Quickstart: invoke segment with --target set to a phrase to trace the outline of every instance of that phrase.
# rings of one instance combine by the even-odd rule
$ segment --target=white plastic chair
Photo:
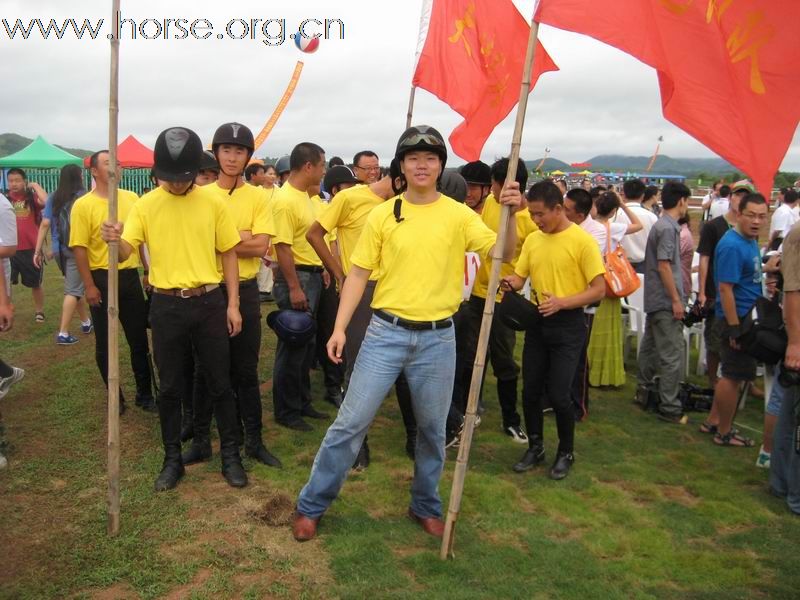
[[[636,337],[636,355],[638,358],[639,349],[644,336],[645,326],[644,299],[644,275],[638,274],[640,281],[640,287],[633,294],[622,300],[621,306],[629,311],[627,317],[625,324],[625,330],[623,342],[625,354],[627,357],[628,349],[628,342],[630,338]]]

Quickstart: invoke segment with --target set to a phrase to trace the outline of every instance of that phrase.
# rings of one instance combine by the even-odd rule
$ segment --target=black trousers
[[[502,412],[503,428],[520,425],[521,421],[517,408],[516,382],[519,374],[519,367],[516,363],[513,356],[516,339],[516,333],[495,318],[491,327],[488,354],[498,385],[498,399]],[[472,295],[467,302],[462,303],[455,317],[457,353],[456,362],[456,372],[453,391],[453,405],[464,415],[466,406],[480,331],[485,299]]]
[[[543,320],[541,327],[526,332],[523,353],[523,405],[526,427],[531,447],[543,441],[543,400],[546,392],[555,414],[559,438],[559,452],[569,453],[573,452],[575,417],[571,399],[571,387],[586,335],[586,326],[582,308],[559,312]]]
[[[205,391],[212,403],[217,422],[223,459],[238,458],[238,443],[236,437],[237,422],[235,401],[230,382],[230,346],[226,315],[227,303],[222,291],[217,289],[198,297],[182,298],[158,294],[153,295],[150,313],[155,361],[157,365],[161,384],[158,402],[163,444],[167,461],[180,461],[181,401],[186,388],[187,348],[195,347],[197,366],[203,374]]]
[[[576,420],[580,421],[588,415],[589,398],[588,394],[589,388],[589,369],[587,352],[590,335],[594,317],[594,313],[584,313],[587,330],[586,336],[576,369],[575,375],[573,379],[571,393],[573,408],[575,412]]]
[[[136,385],[137,398],[152,398],[152,381],[149,356],[149,347],[147,335],[147,309],[137,269],[123,269],[118,271],[118,292],[119,317],[130,351],[130,359]],[[95,285],[100,291],[102,300],[100,306],[91,306],[90,310],[94,328],[95,340],[95,354],[96,362],[102,378],[107,386],[108,380],[108,319],[107,315],[108,277],[108,270],[92,270],[91,274]],[[124,398],[120,390],[120,399]]]
[[[258,287],[255,279],[240,283],[239,297],[242,320],[242,330],[236,337],[229,338],[230,350],[230,382],[236,402],[237,416],[237,438],[241,438],[241,428],[243,424],[246,445],[256,447],[262,442],[262,409],[258,373],[258,367],[262,330]],[[199,371],[196,378],[197,384],[194,389],[194,433],[199,442],[208,441],[213,410],[213,404],[207,391],[206,378],[203,372]],[[223,294],[227,303],[227,289],[222,285]]]
[[[327,288],[322,287],[317,313],[316,350],[316,358],[323,372],[325,389],[328,397],[341,395],[344,382],[346,363],[336,365],[328,358],[326,345],[333,332],[339,301],[334,282]]]

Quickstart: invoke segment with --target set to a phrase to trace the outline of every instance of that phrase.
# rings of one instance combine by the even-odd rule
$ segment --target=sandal
[[[723,435],[718,432],[715,435],[713,439],[714,443],[721,446],[744,447],[750,447],[754,446],[754,441],[751,439],[740,435],[735,430],[731,429],[727,434]]]
[[[699,432],[706,434],[714,434],[714,435],[718,433],[718,426],[705,421],[700,425]]]

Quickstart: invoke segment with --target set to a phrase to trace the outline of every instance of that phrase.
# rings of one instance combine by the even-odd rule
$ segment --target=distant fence
[[[138,169],[123,169],[120,188],[132,191],[140,196],[147,190],[153,187],[149,177],[150,169],[140,168]],[[49,194],[57,189],[61,169],[44,169],[26,168],[25,171],[29,182],[39,183]],[[1,169],[0,174],[0,187],[4,190],[8,189],[6,177],[8,169]],[[83,169],[85,186],[87,190],[92,188],[92,182],[91,175],[88,169]]]

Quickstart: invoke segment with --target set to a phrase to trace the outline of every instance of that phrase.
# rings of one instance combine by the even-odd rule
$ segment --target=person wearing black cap
[[[159,134],[154,149],[155,175],[163,184],[133,204],[123,229],[122,223],[105,222],[101,230],[104,241],[119,241],[119,261],[124,261],[145,242],[150,254],[150,282],[154,291],[150,312],[154,353],[161,385],[158,403],[165,457],[162,470],[155,482],[156,492],[174,488],[184,473],[181,451],[181,400],[185,384],[186,348],[191,344],[196,349],[199,368],[204,374],[207,391],[213,402],[220,438],[223,476],[232,487],[244,487],[248,482],[239,455],[235,401],[230,384],[229,338],[240,334],[242,322],[239,307],[239,278],[236,249],[241,240],[230,211],[223,200],[208,189],[193,184],[201,163],[203,148],[198,135],[185,127],[172,127]],[[216,253],[219,253],[228,294],[227,302],[221,289]]]
[[[466,181],[467,185],[467,194],[465,202],[471,209],[480,214],[483,209],[484,203],[491,191],[492,182],[491,171],[491,166],[479,160],[468,163],[460,168],[459,172]]]
[[[199,186],[207,185],[214,182],[218,179],[220,170],[215,155],[210,151],[206,150],[203,154],[200,167],[198,174],[195,178],[195,184]]]
[[[374,312],[355,365],[346,396],[335,422],[328,430],[315,459],[309,480],[299,495],[292,533],[297,541],[305,541],[315,537],[318,521],[338,494],[359,447],[376,412],[398,375],[404,372],[410,386],[418,428],[414,474],[408,516],[429,534],[441,538],[444,528],[438,485],[445,459],[444,432],[454,375],[455,345],[451,318],[461,299],[464,252],[471,249],[487,256],[494,246],[496,236],[471,209],[437,192],[436,185],[448,158],[444,138],[430,126],[414,126],[403,132],[395,153],[407,183],[407,191],[371,211],[351,258],[352,264],[343,288],[334,334],[328,344],[330,358],[340,361],[346,342],[346,329],[363,295],[372,272],[380,271],[372,304]],[[521,203],[517,183],[513,183],[502,193],[501,202],[515,208]],[[504,257],[511,258],[516,244],[516,232],[513,221],[508,229]]]
[[[318,214],[319,204],[313,202],[308,193],[309,188],[319,186],[325,171],[325,151],[316,144],[305,142],[297,145],[290,155],[291,171],[287,180],[276,194],[273,206],[274,228],[273,242],[280,270],[276,272],[273,293],[279,308],[306,311],[315,317],[322,288],[322,263],[304,236]],[[315,410],[311,403],[310,370],[315,348],[313,340],[304,347],[289,346],[278,337],[273,374],[273,405],[276,422],[284,427],[307,432],[313,428],[302,417],[325,419],[327,415]]]
[[[326,211],[319,215],[307,234],[307,238],[337,283],[337,287],[341,292],[345,277],[352,265],[350,258],[361,234],[369,214],[374,208],[402,191],[396,184],[401,176],[398,160],[394,159],[390,167],[390,174],[369,185],[358,185],[337,193]],[[349,381],[372,314],[371,304],[377,280],[376,273],[369,281],[347,329],[348,343],[345,350],[345,382]],[[407,382],[401,374],[396,383],[395,389],[406,432],[406,454],[413,459],[416,442],[416,426]],[[371,456],[366,435],[353,467],[362,470],[369,465]],[[338,255],[332,254],[324,241],[324,236],[333,230],[337,231]],[[338,176],[333,168],[326,175],[326,180],[331,176],[331,185]],[[343,180],[348,177],[340,171]]]
[[[275,164],[275,169],[277,173],[278,177],[277,184],[280,188],[288,180],[291,169],[290,155],[284,155],[278,159],[278,160]]]
[[[517,409],[518,395],[518,381],[520,369],[514,358],[516,333],[498,320],[493,320],[491,328],[488,353],[497,382],[497,395],[502,414],[502,430],[514,443],[527,444],[528,438],[521,426],[521,418]],[[470,297],[459,311],[459,326],[457,332],[459,337],[455,384],[453,390],[453,406],[463,414],[465,413],[483,312],[487,296],[491,261],[483,261],[479,267]],[[501,206],[497,199],[505,181],[509,162],[506,157],[495,162],[491,168],[491,192],[485,199],[480,219],[493,231],[498,231],[500,226]],[[511,275],[527,235],[539,230],[527,210],[520,210],[511,215],[510,220],[515,224],[517,244],[513,259],[503,264],[501,270],[501,277]],[[517,166],[516,180],[521,190],[526,187],[528,176],[527,168],[521,158]],[[451,416],[449,436],[451,440],[458,431],[452,431],[455,423]]]
[[[258,286],[255,279],[262,257],[266,252],[272,227],[265,189],[244,182],[242,176],[254,150],[254,138],[250,129],[239,123],[234,122],[221,125],[213,136],[212,149],[220,168],[219,179],[205,188],[219,197],[230,210],[242,241],[234,248],[238,261],[239,285],[239,308],[242,318],[242,328],[240,334],[230,339],[230,377],[244,433],[245,453],[249,456],[268,466],[281,467],[280,461],[267,450],[262,439],[262,407],[259,387],[258,366],[262,332]],[[196,388],[194,418],[194,435],[191,448],[182,456],[185,465],[209,459],[211,455],[210,432],[212,406],[205,394],[204,375],[201,369],[198,373],[201,382]],[[224,275],[220,259],[216,262],[221,279]],[[224,281],[221,285],[223,294],[227,297],[228,289]]]

